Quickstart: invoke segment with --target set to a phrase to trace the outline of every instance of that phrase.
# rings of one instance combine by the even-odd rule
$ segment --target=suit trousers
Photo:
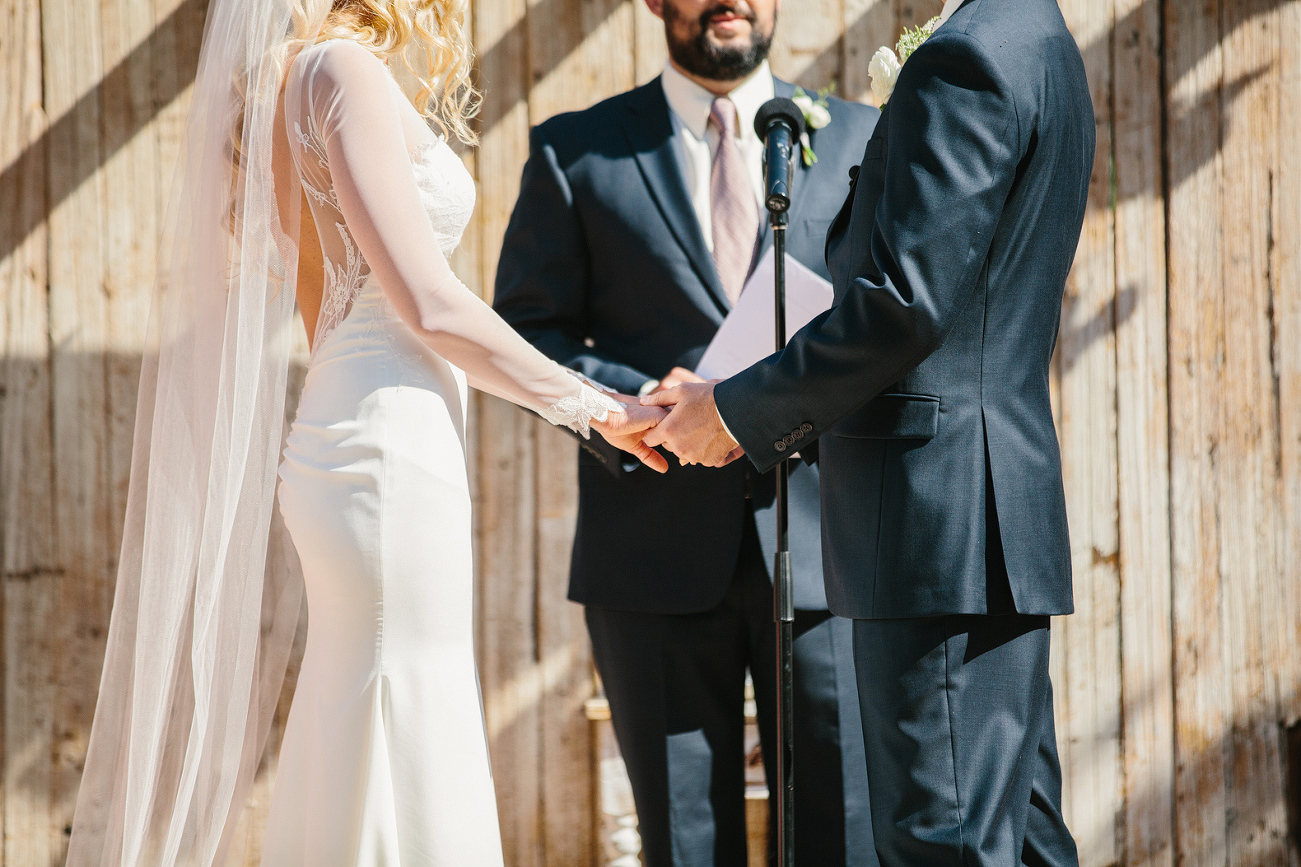
[[[1061,815],[1061,771],[1057,753],[1049,673],[1049,617],[1016,615],[963,615],[891,620],[855,620],[853,628],[876,845],[882,867],[914,867],[922,865],[1077,867],[1076,847]]]
[[[771,804],[775,805],[776,756],[776,644],[771,585],[751,515],[746,516],[747,529],[735,576],[722,602],[700,614],[666,615],[587,606],[586,617],[596,661],[610,705],[614,730],[628,770],[637,809],[646,867],[745,867],[747,860],[744,790],[744,682],[747,666],[752,675]],[[852,655],[852,623],[823,611],[797,611],[794,646],[796,825],[794,834],[797,863],[822,867],[875,867],[865,762]],[[770,862],[775,850],[775,832],[770,831]]]

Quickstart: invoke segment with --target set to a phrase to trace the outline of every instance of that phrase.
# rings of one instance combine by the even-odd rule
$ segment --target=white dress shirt
[[[687,190],[707,247],[712,253],[713,247],[710,184],[713,158],[718,148],[719,131],[708,123],[715,94],[685,76],[669,63],[665,66],[661,79],[667,101]],[[754,117],[760,107],[775,96],[773,78],[768,64],[765,60],[752,74],[727,95],[736,107],[738,118],[739,149],[746,162],[760,215],[765,214],[763,179],[763,143],[753,129]]]
[[[713,158],[719,144],[719,131],[708,123],[715,94],[688,78],[669,63],[665,66],[661,79],[669,109],[688,192],[707,247],[712,253],[713,241],[710,184]],[[727,94],[737,109],[739,148],[748,168],[759,214],[764,215],[763,143],[753,128],[754,118],[759,108],[775,96],[773,78],[766,59],[747,79]],[[641,391],[648,394],[659,382],[651,381]],[[725,431],[732,436],[720,416]]]
[[[719,131],[708,123],[715,94],[685,76],[667,62],[660,78],[668,105],[676,145],[676,150],[690,200],[708,250],[713,251],[712,216],[710,186],[713,158],[718,148]],[[753,129],[754,118],[761,105],[775,96],[773,78],[766,59],[750,76],[728,94],[738,113],[738,146],[747,165],[760,216],[766,215],[763,174],[763,143]],[[648,394],[660,383],[657,379],[643,384],[640,394]]]

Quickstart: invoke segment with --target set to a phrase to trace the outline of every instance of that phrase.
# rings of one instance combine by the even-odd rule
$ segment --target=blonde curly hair
[[[347,39],[357,42],[387,62],[398,56],[422,87],[413,102],[420,114],[433,121],[448,138],[454,137],[466,145],[477,144],[477,135],[469,123],[480,107],[480,95],[472,84],[473,49],[463,27],[468,0],[294,0],[294,35],[290,43],[300,46],[330,39]]]

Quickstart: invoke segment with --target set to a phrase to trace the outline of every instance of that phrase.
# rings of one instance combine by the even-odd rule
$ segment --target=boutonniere
[[[802,110],[806,128],[801,137],[802,160],[805,167],[810,166],[818,161],[810,143],[809,130],[819,130],[827,126],[831,120],[828,97],[834,90],[834,83],[818,91],[812,97],[800,87],[795,88],[792,100]]]
[[[941,22],[941,18],[937,16],[924,24],[904,31],[893,50],[883,45],[875,54],[869,64],[869,74],[871,78],[871,88],[880,105],[884,106],[892,95],[900,70],[914,51],[924,43],[934,32]]]

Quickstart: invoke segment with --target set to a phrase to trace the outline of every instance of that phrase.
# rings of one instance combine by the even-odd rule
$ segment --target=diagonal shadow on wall
[[[1116,39],[1141,39],[1146,21],[1155,16],[1158,21],[1170,4],[1185,0],[1146,0],[1143,4],[1116,21],[1108,33],[1081,46],[1087,69],[1109,66],[1112,62],[1113,46]],[[797,84],[818,89],[830,83],[816,71],[838,68],[843,43],[876,47],[894,39],[896,34],[881,32],[865,14],[850,25],[843,36],[843,42],[837,40],[808,62],[807,72],[797,77]],[[1224,82],[1215,91],[1199,96],[1204,100],[1217,100],[1221,106],[1220,140],[1217,144],[1222,145],[1231,128],[1230,108],[1244,90],[1270,70],[1264,65],[1233,80]],[[1248,26],[1256,19],[1286,5],[1293,0],[1259,0],[1247,13],[1237,9],[1225,13],[1229,31]],[[1171,87],[1206,59],[1204,54],[1178,57],[1178,67],[1167,70]],[[1197,105],[1180,103],[1167,103],[1167,111],[1172,129],[1186,115],[1198,109]],[[1178,167],[1183,173],[1168,179],[1169,189],[1176,187],[1203,166],[1192,163]],[[1144,196],[1159,191],[1147,188],[1133,192]],[[1097,106],[1100,115],[1107,110],[1107,106]],[[863,53],[864,63],[872,55]]]
[[[66,198],[142,131],[168,106],[192,85],[198,68],[199,51],[174,52],[181,65],[167,76],[149,75],[152,59],[163,45],[200,45],[209,0],[186,0],[70,108],[47,127],[42,134],[0,172],[0,208],[18,218],[0,238],[0,261],[8,257]],[[75,165],[48,172],[45,208],[19,207],[22,196],[32,190],[31,179],[23,176],[43,161],[33,158],[39,154],[55,155],[51,142],[76,142],[78,133],[88,128],[99,130],[99,162],[77,161]],[[481,69],[497,71],[509,69],[527,54],[518,49],[527,42],[528,17],[522,17],[477,58]],[[548,36],[561,41],[548,49],[545,68],[517,70],[521,85],[504,83],[500,90],[508,95],[525,93],[529,75],[545,76],[582,43],[583,35],[576,27],[548,27]],[[114,123],[103,123],[107,94],[124,93],[142,85],[155,89],[147,112],[121,119],[119,107],[113,105]],[[491,129],[513,107],[510,100],[492,99],[493,81],[487,81],[489,90],[477,122],[481,130]],[[573,0],[543,0],[529,8],[528,15],[542,21],[564,21],[563,11]],[[619,2],[588,5],[608,16],[620,7]],[[593,31],[600,22],[584,20],[585,29]]]
[[[6,214],[15,215],[18,222],[9,226],[0,243],[0,261],[8,257],[60,204],[134,138],[195,81],[199,56],[198,51],[174,51],[175,46],[199,46],[209,0],[185,0],[153,31],[69,109],[50,124],[41,135],[0,172],[0,205]],[[53,142],[76,143],[86,129],[98,128],[99,161],[77,160],[46,173],[45,208],[20,207],[22,192],[32,190],[32,179],[23,177],[32,167],[44,164],[37,154],[57,155]],[[153,90],[148,110],[131,117],[120,117],[123,111],[117,103],[112,106],[113,123],[103,122],[108,94],[126,93],[143,86]],[[165,45],[173,49],[166,54],[177,58],[179,66],[167,75],[153,74],[153,59]]]
[[[150,75],[152,58],[167,44],[198,46],[209,0],[185,0],[123,59],[0,172],[0,205],[13,221],[0,238],[0,260],[8,257],[66,198],[190,87],[197,69],[198,51],[163,51],[164,56],[177,56],[181,65],[167,76]],[[487,93],[477,123],[480,130],[492,130],[520,100],[527,99],[529,84],[549,73],[582,44],[584,33],[593,31],[622,5],[617,1],[585,4],[586,15],[581,27],[548,27],[548,34],[554,41],[541,59],[527,53],[529,23],[562,21],[575,0],[540,0],[480,55],[478,64]],[[1232,102],[1268,69],[1263,66],[1200,97],[1201,105],[1166,104],[1167,128],[1175,129],[1185,115],[1202,109],[1206,101],[1218,101],[1221,115],[1217,147],[1201,149],[1203,160],[1212,159],[1230,132]],[[1144,24],[1177,0],[1145,0],[1144,4],[1117,21],[1111,31],[1082,47],[1088,69],[1111,64],[1115,39],[1140,39]],[[843,43],[873,45],[894,36],[878,32],[866,12],[807,66],[798,83],[817,87],[827,82],[815,80],[816,70],[839,69]],[[86,127],[99,128],[99,160],[72,160],[76,164],[51,170],[50,161],[61,155],[50,143],[73,142]],[[1145,187],[1128,191],[1130,195],[1165,195],[1205,165],[1189,159],[1172,169],[1182,174],[1165,178],[1165,190],[1153,189],[1151,177]],[[154,90],[147,109],[124,118],[121,104],[110,102],[111,96],[144,86]],[[1253,9],[1232,17],[1232,27],[1241,27],[1290,0],[1260,0]],[[1166,72],[1174,83],[1205,59],[1203,55],[1179,56],[1177,67]],[[42,186],[27,175],[45,170],[44,206],[33,207],[28,199]],[[533,68],[517,68],[522,57],[537,65]],[[1123,317],[1133,304],[1116,308],[1115,316]],[[104,122],[105,112],[113,112],[112,122]],[[510,76],[513,80],[492,80],[498,76]],[[1097,314],[1110,319],[1109,310]]]
[[[9,214],[18,214],[19,223],[11,227],[0,247],[0,259],[5,258],[69,195],[98,168],[92,164],[78,165],[74,171],[51,172],[45,209],[15,207],[24,185],[20,179],[26,167],[34,164],[28,152],[46,152],[51,141],[71,140],[74,131],[99,122],[105,93],[122,92],[134,85],[161,41],[177,40],[179,44],[198,45],[209,0],[184,0],[178,8],[92,88],[0,173],[0,199]],[[100,165],[106,162],[191,85],[197,70],[198,52],[177,52],[182,66],[160,83],[156,76],[152,84],[157,90],[151,103],[152,112],[128,119],[125,123],[101,124]],[[519,82],[503,82],[498,90],[491,79],[486,81],[487,93],[478,123],[481,130],[492,129],[526,91],[529,77],[543,77],[581,44],[584,35],[576,27],[549,27],[548,35],[561,41],[546,52],[545,67],[518,71]],[[563,13],[575,0],[541,0],[480,55],[479,68],[497,73],[508,68],[522,56],[519,48],[527,43],[528,20],[565,21]],[[1114,31],[1082,47],[1090,67],[1111,55],[1113,38],[1139,32],[1142,23],[1155,7],[1181,0],[1146,0],[1145,4],[1115,23]],[[1221,125],[1221,138],[1228,134],[1228,109],[1237,95],[1267,70],[1262,68],[1223,85],[1218,95],[1225,112]],[[848,27],[842,39],[857,44],[875,45],[894,35],[879,33],[864,14]],[[810,70],[839,68],[842,42],[837,40],[807,66]],[[1202,56],[1180,57],[1180,67],[1170,71],[1175,81],[1192,70]],[[1285,4],[1289,0],[1263,0],[1252,13],[1257,17]],[[609,15],[621,7],[618,3],[588,4],[600,15]],[[584,29],[590,32],[602,22],[584,21]],[[1195,108],[1191,106],[1172,106],[1170,111],[1187,112]],[[827,82],[801,79],[800,84],[816,86]],[[1176,187],[1185,177],[1170,177],[1167,183]],[[1190,174],[1200,166],[1186,165],[1181,169]],[[1251,18],[1243,18],[1235,26],[1247,26]],[[494,91],[505,94],[505,99],[494,98]]]

